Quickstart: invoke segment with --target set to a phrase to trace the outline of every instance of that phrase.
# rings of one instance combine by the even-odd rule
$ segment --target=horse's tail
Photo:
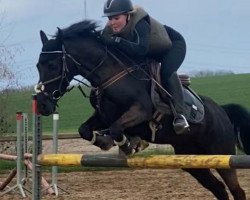
[[[247,154],[250,155],[250,115],[249,111],[245,108],[239,105],[235,104],[226,104],[228,105],[223,105],[221,106],[226,112],[230,119],[230,120],[234,126],[234,130],[237,137],[237,143],[238,147],[242,150]]]

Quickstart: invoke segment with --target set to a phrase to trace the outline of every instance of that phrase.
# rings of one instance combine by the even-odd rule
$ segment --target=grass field
[[[196,78],[192,78],[191,87],[199,94],[207,96],[213,99],[219,104],[235,103],[240,104],[250,109],[250,74],[242,74],[238,75],[231,75],[219,76]],[[79,126],[83,122],[92,114],[93,110],[90,106],[88,99],[83,97],[78,89],[73,89],[71,92],[66,94],[59,102],[59,106],[58,111],[60,115],[60,119],[59,123],[60,128],[60,132],[77,132]],[[15,134],[15,113],[18,111],[28,112],[30,118],[30,122],[32,118],[31,111],[31,96],[33,92],[32,90],[27,90],[25,91],[15,91],[10,94],[9,101],[7,107],[9,115],[11,119],[12,132]],[[52,116],[48,117],[43,117],[43,130],[48,133],[52,131]],[[29,123],[31,126],[31,122]]]
[[[207,96],[211,98],[219,104],[236,103],[246,107],[250,110],[250,74],[242,74],[238,75],[232,75],[220,76],[210,77],[196,78],[192,79],[192,88],[200,94],[203,95]]]

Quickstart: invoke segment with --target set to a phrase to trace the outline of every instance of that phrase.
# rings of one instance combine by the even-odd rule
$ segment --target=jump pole
[[[115,155],[93,155],[71,154],[43,154],[39,155],[37,160],[39,164],[47,166],[73,166],[96,167],[116,167],[139,168],[168,168],[172,169],[181,168],[203,168],[226,169],[233,168],[250,169],[250,155],[154,155],[146,157],[136,156],[128,158]]]
[[[0,191],[4,189],[11,181],[16,175],[17,173],[16,167],[15,169],[13,169],[5,180],[4,182],[0,182]]]

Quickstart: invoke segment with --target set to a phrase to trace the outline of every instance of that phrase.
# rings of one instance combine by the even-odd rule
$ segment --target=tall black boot
[[[185,133],[189,129],[189,125],[184,115],[183,114],[184,106],[184,102],[183,89],[180,81],[176,72],[174,72],[166,82],[164,86],[167,90],[172,96],[172,107],[174,110],[174,116],[173,127],[176,133],[179,134]]]

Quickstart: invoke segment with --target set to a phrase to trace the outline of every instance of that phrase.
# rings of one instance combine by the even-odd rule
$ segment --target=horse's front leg
[[[135,103],[130,107],[128,111],[127,111],[117,120],[110,126],[110,134],[113,139],[115,144],[119,146],[122,151],[127,155],[129,155],[133,154],[134,146],[131,145],[129,141],[123,133],[124,129],[131,127],[132,127],[150,119],[152,115],[152,111],[151,109],[147,109],[142,105],[138,103]]]
[[[110,135],[103,134],[97,131],[99,130],[103,130],[107,128],[106,124],[102,121],[100,116],[96,111],[89,119],[80,126],[78,130],[81,137],[86,140],[90,141],[90,143],[106,151],[113,147],[114,146],[114,142]]]

